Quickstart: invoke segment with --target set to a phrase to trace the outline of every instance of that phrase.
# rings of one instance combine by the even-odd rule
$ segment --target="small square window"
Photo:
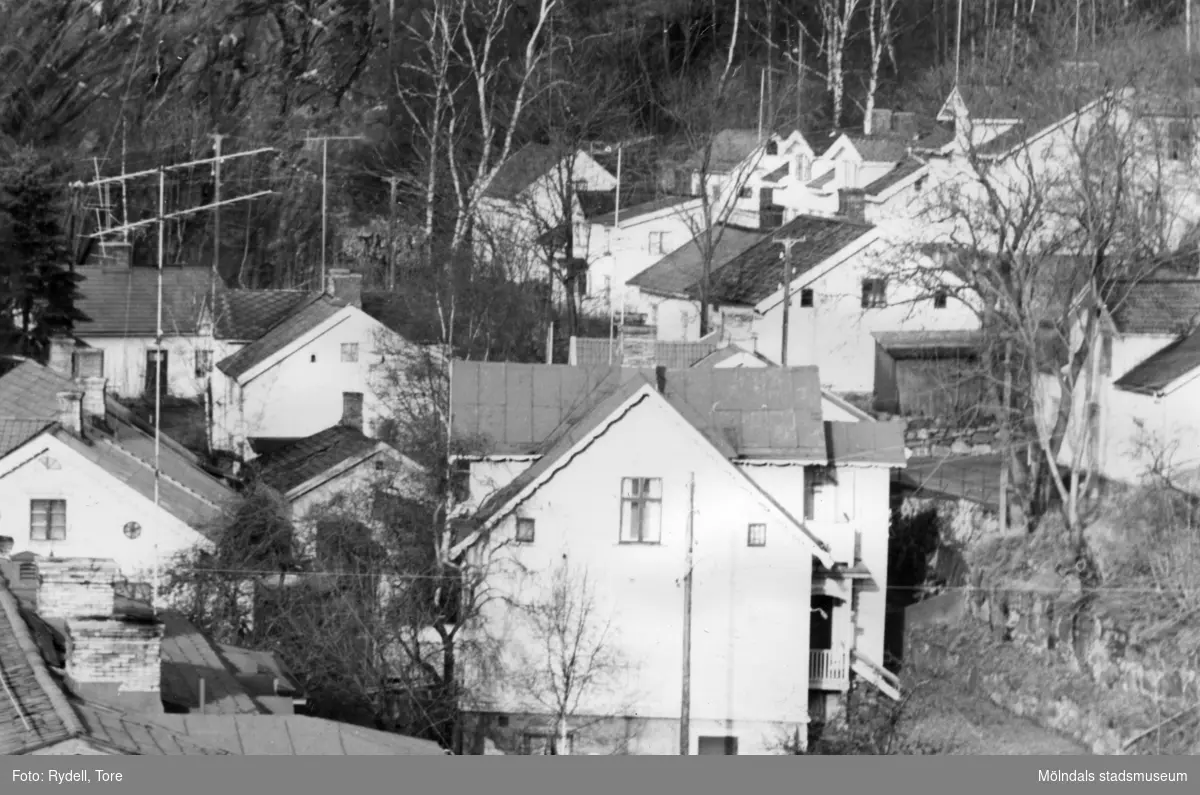
[[[622,478],[622,493],[621,532],[620,539],[621,543],[661,543],[662,480],[657,478],[637,478]]]
[[[312,354],[310,358],[310,362],[314,363],[318,360],[315,354]]]
[[[885,279],[865,279],[862,283],[862,308],[881,308],[886,307],[886,291],[887,283]]]
[[[535,520],[530,518],[518,518],[516,522],[516,533],[515,537],[516,541],[523,543],[532,543],[535,538]]]
[[[938,290],[933,297],[933,307],[936,309],[943,309],[947,308],[948,296],[945,290]]]
[[[195,352],[195,377],[205,377],[212,371],[212,351],[206,350],[199,350]]]
[[[767,142],[765,149],[765,154],[771,156],[778,155],[778,143],[773,140]]]
[[[359,343],[341,343],[341,361],[345,363],[351,363],[358,362],[359,350]]]
[[[653,254],[661,254],[665,253],[665,232],[659,231],[653,231],[649,233],[648,253]]]
[[[800,292],[800,306],[803,308],[810,308],[814,306],[814,291],[810,288],[803,288]]]
[[[748,527],[748,535],[747,544],[751,547],[766,547],[766,524],[750,524]]]

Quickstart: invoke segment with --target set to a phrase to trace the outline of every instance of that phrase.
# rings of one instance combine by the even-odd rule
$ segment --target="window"
[[[661,539],[661,479],[657,478],[622,478],[621,543],[659,543]]]
[[[604,241],[603,254],[607,255],[611,254],[612,234],[612,229],[609,227],[604,227]]]
[[[739,190],[738,195],[738,199],[748,199],[753,197],[753,189],[750,187],[744,187]]]
[[[587,191],[589,187],[589,182],[585,179],[575,179],[573,183],[575,191]]]
[[[66,540],[66,501],[59,499],[31,499],[30,540],[47,541]]]
[[[807,182],[812,179],[811,162],[807,155],[801,154],[796,157],[795,167],[797,179],[802,182]]]
[[[103,377],[104,369],[104,352],[100,350],[91,349],[83,351],[75,351],[72,355],[72,378]]]
[[[167,350],[157,350],[153,349],[147,351],[145,378],[145,393],[152,396],[157,388],[164,396],[168,393],[168,373],[169,359]]]
[[[833,468],[826,466],[806,466],[804,473],[804,520],[809,521],[817,520],[822,521],[827,519],[824,496],[826,490],[835,485],[836,481]]]
[[[1112,366],[1113,344],[1113,338],[1111,334],[1106,334],[1102,336],[1101,345],[1101,356],[1099,366],[1100,374],[1104,376],[1111,375]]]
[[[195,377],[206,377],[212,371],[212,351],[202,350],[195,351]]]
[[[943,309],[947,308],[948,296],[945,290],[938,290],[933,297],[933,305],[934,309]]]
[[[353,363],[358,361],[359,347],[359,343],[341,343],[341,361],[344,363]]]
[[[664,248],[665,232],[659,231],[653,231],[649,233],[648,253],[655,254],[661,254],[665,253]]]
[[[1190,160],[1192,146],[1191,133],[1187,121],[1173,120],[1168,123],[1168,148],[1167,155],[1169,160],[1176,161]]]
[[[800,306],[803,308],[810,308],[814,306],[814,292],[812,288],[802,288],[800,292]]]
[[[773,140],[767,142],[765,149],[765,154],[771,156],[778,155],[778,143]]]
[[[456,459],[453,465],[450,480],[450,487],[453,498],[458,502],[466,501],[470,496],[471,465],[469,461],[461,459]]]
[[[766,543],[766,524],[749,524],[748,529],[748,534],[747,545],[751,547],[765,547]]]
[[[886,306],[886,279],[865,279],[862,283],[862,308],[881,308]]]
[[[343,407],[342,424],[354,428],[361,430],[363,426],[363,394],[355,392],[343,392]]]
[[[535,538],[535,520],[531,518],[517,518],[515,540],[521,543],[532,543]]]
[[[698,738],[698,755],[738,755],[738,738],[731,736],[716,737],[706,736],[702,736]]]

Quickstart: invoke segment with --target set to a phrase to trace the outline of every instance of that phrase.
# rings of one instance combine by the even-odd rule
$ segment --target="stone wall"
[[[999,425],[993,422],[982,423],[966,426],[943,420],[924,418],[916,418],[908,421],[905,436],[906,445],[911,449],[914,457],[931,457],[973,455],[990,455],[998,451]]]

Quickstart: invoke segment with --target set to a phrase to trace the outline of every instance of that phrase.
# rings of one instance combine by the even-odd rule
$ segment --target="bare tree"
[[[819,0],[818,9],[822,23],[822,47],[826,60],[826,83],[833,104],[832,121],[835,127],[842,123],[845,89],[845,62],[847,46],[851,36],[854,17],[860,6],[861,0]]]
[[[893,48],[893,18],[898,0],[870,0],[868,28],[870,37],[870,68],[864,117],[866,134],[870,134],[876,102],[876,96],[879,84],[879,73],[884,54],[888,54],[894,68],[896,63]]]

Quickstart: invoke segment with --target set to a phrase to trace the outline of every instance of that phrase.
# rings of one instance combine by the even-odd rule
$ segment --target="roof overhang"
[[[322,336],[349,319],[355,308],[351,306],[346,306],[313,328],[304,333],[267,357],[238,376],[234,380],[243,387],[298,351],[310,342]]]
[[[796,282],[804,280],[799,289],[824,277],[827,273],[881,239],[879,227],[872,227],[859,237],[822,261],[815,267],[793,280],[793,286]],[[780,287],[752,307],[760,314],[765,314],[783,301],[784,289]],[[792,286],[789,292],[794,293],[797,288]]]
[[[865,200],[874,204],[886,202],[902,190],[914,184],[921,179],[928,176],[928,162],[914,154],[910,156],[922,161],[922,166],[911,174],[906,176],[879,192],[865,195]]]
[[[325,471],[294,487],[284,494],[285,499],[291,502],[336,478],[341,476],[374,458],[381,455],[389,457],[402,463],[406,467],[418,472],[425,472],[424,468],[384,442],[379,442],[372,449],[338,463]]]

